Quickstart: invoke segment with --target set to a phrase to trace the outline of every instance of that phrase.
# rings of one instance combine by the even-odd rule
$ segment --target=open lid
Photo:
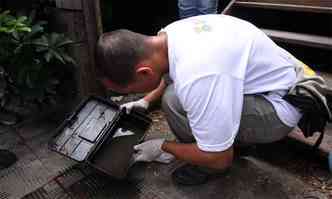
[[[99,141],[109,132],[111,128],[115,126],[120,117],[121,112],[118,105],[110,101],[105,100],[97,97],[92,96],[85,100],[78,106],[71,116],[67,118],[57,130],[57,134],[50,144],[50,148],[55,151],[77,161],[81,162],[86,160],[96,147]]]

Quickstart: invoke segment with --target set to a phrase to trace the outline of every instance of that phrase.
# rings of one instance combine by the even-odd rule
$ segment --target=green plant
[[[48,101],[57,94],[56,89],[60,81],[61,74],[66,66],[75,64],[75,61],[67,53],[67,46],[74,44],[74,42],[65,37],[63,34],[46,32],[45,29],[47,22],[43,21],[35,21],[35,14],[33,11],[30,16],[12,16],[9,11],[5,11],[0,14],[0,103],[3,107],[8,99],[8,98],[17,97],[23,102],[35,102],[42,103]]]
[[[12,33],[25,32],[31,32],[31,28],[25,23],[27,21],[27,17],[25,16],[23,16],[16,18],[10,15],[9,16],[10,11],[4,11],[4,12],[0,14],[0,32],[8,33]]]

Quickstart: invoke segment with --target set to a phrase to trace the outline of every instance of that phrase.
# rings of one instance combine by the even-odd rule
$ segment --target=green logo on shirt
[[[193,23],[195,23],[194,28],[195,32],[198,33],[206,32],[210,32],[212,28],[211,27],[211,26],[206,23],[206,22],[202,20],[198,20]]]

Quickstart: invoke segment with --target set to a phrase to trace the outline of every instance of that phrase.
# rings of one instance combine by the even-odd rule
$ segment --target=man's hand
[[[138,108],[142,108],[146,110],[147,110],[149,106],[149,102],[142,98],[142,99],[135,101],[126,103],[120,106],[120,108],[126,108],[126,113],[129,114],[134,107]]]
[[[172,154],[162,151],[161,147],[165,140],[163,139],[152,139],[154,140],[149,140],[138,145],[134,146],[136,153],[133,154],[134,162],[141,161],[146,162],[150,162],[155,161],[163,163],[169,163],[175,159],[175,158]]]
[[[168,152],[175,156],[177,159],[182,160],[188,163],[195,165],[206,167],[213,169],[223,170],[229,168],[232,164],[234,155],[233,146],[224,151],[216,152],[209,152],[203,151],[199,149],[196,143],[179,143],[172,141],[164,141],[166,142],[162,144],[162,150],[166,152]]]

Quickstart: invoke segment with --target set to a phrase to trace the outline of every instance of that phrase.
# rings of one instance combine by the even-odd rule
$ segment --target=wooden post
[[[100,13],[99,0],[56,0],[57,10],[57,14],[52,18],[56,21],[55,26],[61,31],[68,34],[71,38],[73,40],[79,43],[73,50],[72,54],[78,63],[78,69],[76,78],[78,82],[79,93],[79,97],[84,97],[90,95],[102,95],[104,94],[103,90],[97,80],[97,72],[95,60],[95,47],[97,39],[102,32],[101,18]]]

